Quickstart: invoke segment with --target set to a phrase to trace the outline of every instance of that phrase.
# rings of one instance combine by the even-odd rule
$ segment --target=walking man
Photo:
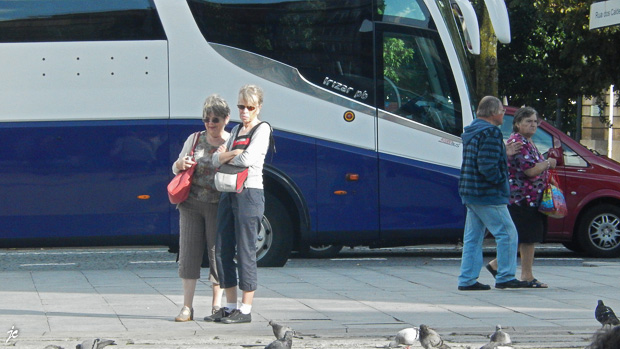
[[[463,159],[459,183],[459,193],[467,211],[464,233],[462,258],[460,272],[458,279],[458,289],[463,291],[476,290],[489,290],[491,286],[477,282],[483,263],[482,247],[486,228],[496,238],[498,267],[495,287],[499,289],[527,287],[527,282],[515,279],[518,241],[517,232],[507,208],[510,195],[508,177],[506,147],[499,127],[502,123],[505,111],[500,100],[492,96],[486,96],[478,103],[477,118],[467,127],[462,135],[463,145]],[[510,145],[508,151],[512,153],[517,151],[519,145]]]

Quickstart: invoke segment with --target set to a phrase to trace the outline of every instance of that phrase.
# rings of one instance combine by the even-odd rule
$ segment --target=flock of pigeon
[[[424,349],[450,349],[449,345],[445,343],[437,332],[426,325],[423,324],[418,327],[405,328],[399,331],[391,342],[383,348],[395,348],[404,345],[408,349],[418,341]],[[288,349],[292,348],[293,338],[302,338],[290,327],[282,325],[270,320],[269,324],[272,328],[276,340],[265,346],[265,349]],[[513,349],[511,338],[507,333],[503,331],[501,325],[497,325],[494,333],[489,336],[490,341],[479,349]],[[595,319],[601,324],[603,328],[607,326],[612,327],[620,325],[620,321],[616,316],[613,310],[604,304],[602,300],[598,300],[598,304],[595,309]],[[76,346],[76,349],[102,349],[107,346],[116,344],[114,340],[109,340],[96,338],[84,341]],[[44,349],[62,349],[61,347],[50,345]]]
[[[405,328],[397,333],[395,339],[388,344],[385,348],[391,348],[398,347],[401,345],[405,345],[407,349],[417,341],[426,349],[448,349],[451,347],[443,341],[438,333],[434,330],[425,325],[420,325],[420,327]],[[501,325],[496,325],[496,331],[490,335],[490,342],[481,347],[480,349],[505,349],[512,348],[512,343],[509,335],[502,330]]]

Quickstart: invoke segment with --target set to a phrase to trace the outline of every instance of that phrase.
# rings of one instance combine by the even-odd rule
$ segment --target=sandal
[[[493,269],[491,265],[489,264],[487,264],[486,267],[487,270],[491,273],[494,278],[496,278],[497,274],[497,270]]]
[[[175,322],[185,322],[193,320],[194,311],[193,308],[190,308],[186,306],[184,306],[181,310],[181,311],[177,317],[175,317]]]
[[[528,286],[526,287],[531,288],[548,288],[548,285],[543,283],[542,283],[536,279],[531,280],[533,281],[529,281]]]

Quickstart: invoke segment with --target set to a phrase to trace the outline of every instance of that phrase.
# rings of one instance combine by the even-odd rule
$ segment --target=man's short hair
[[[497,97],[490,96],[483,97],[478,106],[477,113],[477,117],[488,118],[492,116],[500,113],[503,108],[502,103]]]

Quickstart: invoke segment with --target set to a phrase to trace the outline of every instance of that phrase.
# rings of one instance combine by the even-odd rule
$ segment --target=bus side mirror
[[[560,147],[556,148],[550,148],[547,153],[547,157],[549,158],[553,158],[556,160],[557,164],[556,166],[564,166],[564,160],[563,149]]]

